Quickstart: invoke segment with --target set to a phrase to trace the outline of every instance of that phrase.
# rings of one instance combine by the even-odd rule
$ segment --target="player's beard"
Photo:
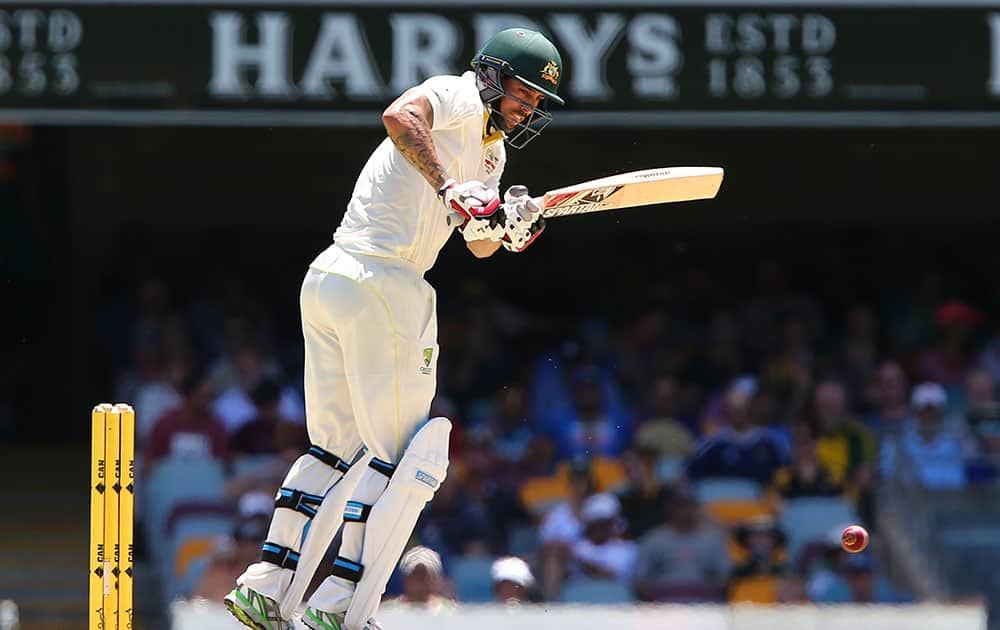
[[[502,109],[498,109],[492,118],[495,125],[501,130],[508,134],[517,129],[525,120],[524,118],[519,120],[513,115],[504,113]]]
[[[516,115],[506,114],[501,107],[501,103],[497,102],[491,108],[490,120],[493,127],[497,130],[503,131],[507,138],[508,144],[515,148],[522,148],[530,139],[539,134],[541,130],[551,121],[551,117],[543,108],[524,103],[530,109],[530,113],[518,121]],[[511,98],[519,102],[517,98],[509,96],[505,98]]]
[[[515,130],[518,126],[520,121],[516,121],[510,118],[502,116],[501,118],[503,125],[503,132],[510,133]]]
[[[506,134],[510,134],[512,130],[516,127],[515,123],[504,115],[499,109],[494,109],[491,113],[489,118],[490,122],[491,132],[496,131],[500,131]]]

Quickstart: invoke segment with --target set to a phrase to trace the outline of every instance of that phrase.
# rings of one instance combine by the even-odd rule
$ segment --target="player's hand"
[[[496,192],[480,181],[474,180],[458,183],[453,180],[448,180],[438,193],[445,207],[450,211],[458,212],[464,218],[463,229],[468,221],[472,219],[487,219],[494,215],[501,206],[501,202]]]
[[[497,212],[487,218],[473,218],[467,219],[458,228],[465,241],[470,241],[487,240],[498,242],[504,237],[505,233],[504,225],[502,219],[502,213]]]
[[[535,202],[528,193],[528,189],[524,186],[516,185],[511,187],[505,192],[503,205],[504,227],[504,233],[501,239],[502,246],[509,251],[518,252],[524,251],[540,234],[544,230],[545,222],[541,208]]]

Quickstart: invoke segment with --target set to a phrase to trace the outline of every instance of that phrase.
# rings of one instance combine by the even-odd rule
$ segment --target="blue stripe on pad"
[[[333,565],[343,567],[354,571],[359,571],[362,569],[362,565],[343,558],[339,556],[335,561]]]

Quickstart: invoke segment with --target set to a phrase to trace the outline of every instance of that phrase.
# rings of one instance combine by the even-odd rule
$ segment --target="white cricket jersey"
[[[343,250],[352,253],[398,258],[411,262],[423,273],[432,267],[440,250],[454,229],[446,222],[449,215],[432,187],[396,148],[387,137],[371,155],[358,178],[342,222],[334,235],[334,241]],[[496,133],[484,138],[488,111],[480,99],[474,73],[470,71],[460,76],[437,76],[429,78],[420,86],[433,108],[433,125],[431,133],[439,158],[449,177],[459,182],[478,179],[496,191],[507,159],[502,134]]]

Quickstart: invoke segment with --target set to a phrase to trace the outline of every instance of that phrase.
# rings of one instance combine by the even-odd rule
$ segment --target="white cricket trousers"
[[[416,430],[427,421],[436,386],[436,367],[438,355],[435,292],[415,267],[402,260],[350,254],[333,245],[315,258],[303,281],[300,298],[305,354],[305,397],[308,434],[313,445],[349,462],[363,444],[377,458],[396,465]],[[299,554],[314,510],[300,505],[303,496],[315,506],[340,478],[341,473],[311,454],[301,456],[290,468],[278,496],[297,504],[275,511],[264,548],[279,554]],[[283,560],[253,563],[237,581],[273,599],[281,599],[292,581],[293,573]],[[338,590],[332,578],[324,592],[327,601],[348,601],[353,590]],[[376,500],[388,479],[367,469],[358,473],[382,479],[376,493],[358,498],[370,503]],[[351,543],[360,549],[360,539]]]
[[[436,385],[438,351],[435,291],[414,266],[400,259],[351,254],[332,244],[312,262],[303,282],[300,298],[305,352],[305,399],[308,431],[312,443],[347,459],[362,442],[377,458],[396,464],[416,429],[427,420]]]

